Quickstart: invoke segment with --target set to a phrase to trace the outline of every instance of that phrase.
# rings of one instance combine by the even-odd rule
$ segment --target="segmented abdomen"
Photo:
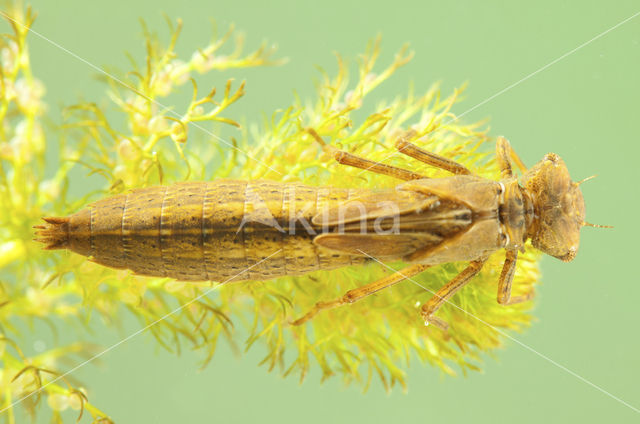
[[[66,248],[90,257],[96,262],[114,268],[126,268],[142,275],[167,277],[195,281],[215,281],[264,280],[286,275],[298,275],[315,270],[332,268],[364,262],[364,258],[340,253],[314,245],[312,238],[321,231],[311,224],[311,218],[324,208],[353,197],[358,191],[346,189],[309,187],[299,184],[286,184],[274,182],[221,180],[213,182],[191,182],[172,185],[139,189],[95,202],[87,208],[67,218],[48,218],[49,226],[40,231],[41,240],[49,244],[49,248]],[[61,234],[67,232],[66,240]]]

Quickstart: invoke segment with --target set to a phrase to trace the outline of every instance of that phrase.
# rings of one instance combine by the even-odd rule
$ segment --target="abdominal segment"
[[[364,258],[333,251],[314,244],[313,239],[320,230],[311,224],[312,217],[321,209],[333,203],[347,200],[357,191],[345,189],[306,187],[300,184],[284,184],[275,182],[222,180],[214,182],[193,182],[139,189],[95,202],[76,214],[62,218],[45,218],[47,225],[39,226],[38,237],[50,249],[66,248],[89,257],[95,262],[112,268],[127,269],[141,275],[173,278],[188,281],[217,281],[264,280],[286,275],[298,275],[321,269],[328,269],[364,262]]]

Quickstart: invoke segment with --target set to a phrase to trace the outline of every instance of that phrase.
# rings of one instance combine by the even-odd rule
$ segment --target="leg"
[[[426,303],[421,307],[421,313],[426,325],[433,324],[441,329],[446,331],[449,325],[443,320],[432,315],[459,290],[467,284],[482,268],[487,259],[473,261],[459,274],[443,287]]]
[[[326,144],[318,134],[313,129],[309,128],[306,131],[321,145],[324,151],[332,156],[338,163],[389,176],[397,178],[406,181],[420,179],[426,179],[427,177],[421,175],[404,169],[380,163],[359,157],[348,152],[340,150],[330,145]]]
[[[501,170],[502,178],[507,178],[513,176],[513,173],[511,165],[512,160],[524,174],[527,170],[527,168],[519,157],[515,152],[506,138],[501,136],[497,138],[496,147],[496,152],[497,160]]]
[[[515,271],[518,251],[514,250],[507,250],[506,257],[500,277],[498,287],[497,302],[502,305],[509,305],[524,302],[530,300],[534,295],[533,291],[525,295],[517,296],[513,298],[511,296],[511,290],[513,278]]]
[[[361,287],[348,291],[340,298],[331,301],[323,302],[319,302],[305,315],[292,323],[292,325],[300,325],[313,318],[316,314],[325,309],[329,309],[347,304],[353,303],[363,298],[402,281],[415,275],[420,273],[430,267],[430,265],[412,265],[386,277]]]
[[[407,141],[413,133],[409,132],[399,138],[396,142],[396,147],[400,153],[407,155],[427,164],[446,170],[454,174],[461,175],[469,175],[473,173],[461,164],[436,154],[427,151]]]

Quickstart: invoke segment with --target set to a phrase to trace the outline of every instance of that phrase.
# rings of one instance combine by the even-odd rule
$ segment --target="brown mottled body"
[[[505,305],[528,300],[533,293],[511,298],[511,286],[518,255],[529,238],[534,247],[564,261],[572,261],[578,249],[580,229],[584,224],[584,202],[577,183],[572,182],[563,161],[552,152],[528,170],[503,137],[497,140],[497,160],[503,174],[499,182],[474,175],[464,166],[408,143],[412,134],[399,138],[397,145],[400,152],[456,174],[449,178],[430,179],[410,171],[366,160],[326,145],[314,131],[309,131],[338,162],[406,180],[395,188],[376,191],[326,187],[321,188],[267,181],[240,181],[192,182],[140,189],[98,201],[77,213],[65,218],[44,218],[48,225],[37,227],[39,239],[50,249],[67,248],[111,268],[127,268],[140,275],[168,277],[189,281],[218,281],[263,280],[362,263],[369,260],[384,261],[401,260],[412,264],[404,270],[349,292],[339,299],[318,303],[309,313],[293,324],[301,324],[321,310],[352,302],[406,279],[433,265],[457,261],[469,261],[469,266],[442,288],[421,309],[422,319],[446,330],[448,325],[433,315],[438,308],[477,274],[492,253],[505,248],[506,256],[498,284],[498,302]],[[512,171],[511,161],[523,171],[522,186]]]

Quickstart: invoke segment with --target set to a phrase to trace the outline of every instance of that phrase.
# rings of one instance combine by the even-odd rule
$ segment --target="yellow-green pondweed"
[[[133,276],[126,272],[105,269],[76,256],[48,255],[31,241],[32,227],[45,215],[64,215],[77,210],[90,199],[135,188],[185,180],[224,178],[260,179],[348,187],[390,187],[396,184],[391,178],[338,167],[305,130],[312,127],[332,144],[375,161],[388,158],[398,135],[409,127],[428,134],[428,150],[455,159],[486,178],[498,179],[499,171],[488,150],[481,147],[489,139],[482,124],[463,125],[450,110],[461,92],[442,99],[436,86],[423,95],[412,93],[376,107],[374,112],[360,122],[352,116],[366,103],[368,94],[411,57],[403,50],[389,67],[374,73],[379,43],[373,42],[361,59],[355,83],[350,84],[342,61],[337,76],[322,75],[317,98],[308,103],[297,102],[260,126],[250,127],[231,148],[219,143],[199,143],[192,123],[214,121],[237,126],[235,121],[220,115],[242,96],[243,84],[227,83],[223,95],[196,93],[187,109],[176,116],[159,101],[189,81],[191,73],[276,63],[266,48],[244,55],[240,50],[224,55],[220,53],[225,37],[200,50],[187,60],[179,61],[173,51],[179,27],[166,48],[149,34],[147,62],[124,81],[135,90],[109,79],[109,94],[127,125],[115,125],[97,104],[85,103],[69,108],[61,161],[53,178],[44,176],[45,138],[41,123],[44,110],[40,98],[44,89],[30,73],[26,38],[32,15],[15,8],[10,16],[16,34],[3,40],[0,158],[0,195],[7,201],[0,210],[0,243],[2,274],[2,322],[52,316],[83,317],[89,309],[112,319],[123,302],[143,324],[152,323],[205,292],[211,286]],[[269,368],[303,377],[315,361],[325,376],[338,375],[366,386],[375,374],[388,386],[405,383],[405,367],[411,355],[453,374],[452,363],[464,370],[477,368],[478,353],[500,346],[500,337],[496,330],[470,317],[462,309],[498,328],[518,329],[529,323],[528,304],[505,308],[495,303],[496,282],[503,257],[496,255],[470,286],[451,300],[463,309],[444,306],[439,314],[452,325],[447,338],[436,328],[425,328],[417,318],[417,302],[426,302],[432,294],[407,283],[348,307],[317,316],[306,328],[289,326],[289,321],[310,309],[318,300],[335,298],[350,289],[384,276],[388,271],[377,265],[318,272],[304,277],[287,277],[274,281],[237,283],[218,290],[215,296],[204,297],[150,327],[160,344],[173,351],[185,342],[205,352],[205,362],[211,359],[220,335],[234,342],[232,322],[244,325],[250,332],[247,349],[259,340],[269,348],[264,362]],[[3,409],[52,380],[61,356],[81,352],[80,344],[47,351],[35,357],[24,357],[19,349],[18,334],[8,325],[4,327],[3,376],[0,385]],[[106,190],[77,199],[67,197],[68,171],[79,163],[106,177]],[[79,403],[97,419],[106,415],[86,401],[84,393],[59,381],[41,390],[55,412]],[[538,279],[537,255],[529,250],[520,260],[513,287],[525,294]],[[416,280],[434,292],[463,268],[465,264],[447,264],[427,271]],[[385,162],[436,178],[446,173],[396,154]],[[37,394],[24,401],[32,407]]]

